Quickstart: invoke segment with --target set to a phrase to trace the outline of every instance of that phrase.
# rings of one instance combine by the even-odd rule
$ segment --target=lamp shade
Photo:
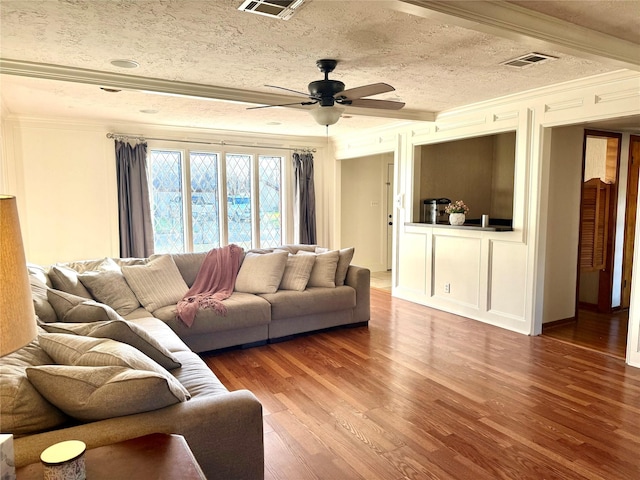
[[[319,106],[316,108],[309,111],[318,124],[326,126],[336,124],[343,112],[344,108],[339,107],[333,106]]]
[[[37,334],[35,315],[25,257],[15,197],[6,195],[0,195],[0,357],[10,353],[24,346],[33,340]]]

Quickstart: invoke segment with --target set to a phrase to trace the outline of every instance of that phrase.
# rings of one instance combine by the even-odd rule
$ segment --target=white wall
[[[545,264],[544,298],[543,309],[543,323],[574,317],[576,302],[577,270],[579,235],[582,163],[584,128],[577,126],[551,128],[551,150],[547,223],[547,254]]]
[[[341,206],[341,236],[340,247],[355,246],[355,251],[353,263],[368,268],[373,272],[387,270],[387,246],[386,197],[387,164],[393,163],[393,155],[388,153],[340,161],[341,179],[341,188],[340,192]]]
[[[563,134],[576,139],[576,144],[563,147],[551,144],[552,128],[639,114],[638,98],[640,73],[621,71],[494,100],[440,114],[435,122],[425,122],[335,139],[336,158],[343,159],[368,155],[377,151],[394,149],[397,166],[395,225],[395,262],[392,295],[527,334],[540,334],[542,322],[563,315],[567,304],[564,294],[575,301],[575,280],[569,287],[563,282],[561,292],[556,283],[547,284],[558,264],[554,263],[558,244],[567,251],[577,248],[577,237],[569,243],[569,236],[577,229],[578,202],[569,224],[558,225],[556,198],[572,195],[575,203],[575,192],[561,191],[560,178],[555,177],[557,171],[566,176],[581,167],[582,134],[570,129],[557,135],[561,138]],[[418,217],[414,201],[416,167],[415,146],[511,131],[516,130],[513,206],[513,232],[497,232],[419,225],[411,222]],[[578,160],[577,164],[565,165],[557,162],[559,148],[568,148]],[[631,318],[630,331],[637,341],[640,319]],[[633,346],[627,360],[640,362],[639,346]],[[577,273],[574,253],[570,268],[562,271]],[[450,283],[451,293],[444,293],[443,283]],[[640,288],[631,294],[638,298]],[[562,257],[562,264],[570,261]]]
[[[214,142],[223,139],[228,142],[259,144],[268,140],[263,136],[243,136],[226,133],[222,138],[214,133],[204,137],[202,131],[175,130],[136,125],[121,125],[115,126],[43,119],[37,120],[23,120],[15,118],[4,121],[5,139],[3,146],[7,154],[8,170],[15,172],[8,180],[9,191],[17,196],[27,261],[42,264],[119,255],[119,242],[114,141],[105,137],[109,131],[142,133],[152,137],[185,138]],[[276,138],[268,137],[269,145],[295,148],[304,146],[317,147],[315,187],[319,189],[317,211],[319,244],[329,245],[326,216],[333,197],[325,194],[325,172],[327,163],[324,139]]]
[[[54,123],[9,122],[6,135],[12,137],[8,143],[11,149],[10,156],[15,160],[16,180],[15,190],[18,201],[26,255],[28,262],[47,263],[105,256],[118,256],[117,212],[115,178],[115,156],[111,141],[107,141],[104,130],[84,128],[80,126]]]

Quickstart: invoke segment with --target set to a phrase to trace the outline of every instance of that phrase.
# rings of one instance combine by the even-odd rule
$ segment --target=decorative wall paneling
[[[441,113],[433,123],[416,123],[396,130],[397,140],[396,161],[398,170],[395,245],[394,296],[462,315],[526,334],[539,334],[544,317],[546,245],[549,209],[548,196],[551,128],[640,114],[640,76],[637,72],[622,70],[611,74],[601,75],[510,96]],[[404,223],[414,221],[419,203],[414,197],[416,175],[420,175],[415,146],[508,131],[516,130],[516,159],[514,185],[514,232],[498,233],[482,232],[480,255],[474,264],[485,268],[478,281],[475,275],[455,277],[450,283],[462,282],[464,292],[475,285],[476,295],[467,295],[465,303],[444,294],[433,295],[445,263],[438,250],[438,240],[428,226],[411,226]],[[640,367],[640,314],[636,314],[630,327],[631,351],[626,359],[630,363]],[[368,154],[365,140],[360,137],[357,148],[339,138],[335,139],[337,158]],[[472,239],[478,233],[464,230],[453,230],[453,236]],[[635,293],[631,308],[640,311],[640,293]],[[373,134],[370,144],[374,152],[380,145]],[[636,251],[634,266],[640,272],[640,260]],[[462,258],[473,254],[463,246]],[[471,298],[478,298],[475,308],[469,306]]]

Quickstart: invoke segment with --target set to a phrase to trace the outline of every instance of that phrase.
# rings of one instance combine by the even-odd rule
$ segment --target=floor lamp
[[[35,316],[18,215],[16,197],[0,194],[0,357],[7,355],[30,343],[36,336],[37,331]],[[9,434],[0,434],[0,478],[15,478],[13,447],[13,437]]]

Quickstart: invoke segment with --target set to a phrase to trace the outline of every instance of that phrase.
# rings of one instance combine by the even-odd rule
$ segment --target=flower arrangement
[[[458,200],[452,203],[451,203],[446,207],[445,208],[445,212],[449,214],[456,213],[462,213],[466,215],[469,211],[469,209],[462,200]]]

